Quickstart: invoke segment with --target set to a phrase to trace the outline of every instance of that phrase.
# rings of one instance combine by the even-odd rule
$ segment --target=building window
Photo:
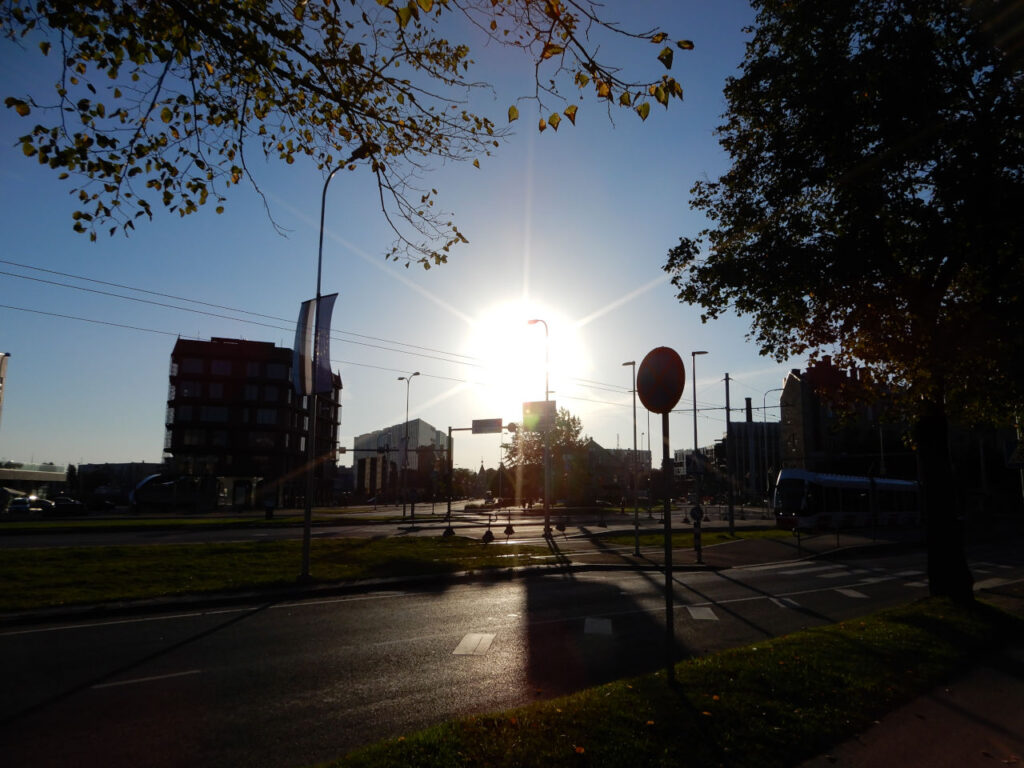
[[[287,366],[280,363],[269,363],[267,366],[267,374],[268,378],[282,380],[287,378]]]
[[[277,425],[277,409],[261,408],[256,411],[256,423],[260,425]]]
[[[260,376],[260,363],[253,361],[246,361],[246,378],[254,378]]]
[[[203,371],[203,361],[198,358],[183,358],[180,363],[180,372],[184,374],[201,374]]]
[[[210,434],[210,445],[213,447],[217,447],[222,448],[227,446],[227,432],[224,430],[213,430]]]
[[[221,399],[224,395],[224,386],[223,382],[208,382],[208,397],[211,399]]]
[[[175,408],[176,412],[175,417],[176,421],[183,421],[187,422],[193,420],[193,407],[190,405],[180,405]]]
[[[228,422],[228,408],[225,406],[202,406],[200,409],[200,421],[205,422]]]
[[[259,389],[258,385],[252,384],[246,384],[244,387],[244,400],[249,401],[257,401],[259,398]]]
[[[231,360],[215,359],[211,363],[211,374],[218,376],[230,376],[232,371]]]
[[[202,388],[201,383],[193,381],[184,381],[179,383],[177,390],[177,396],[185,398],[196,398],[202,396]]]
[[[280,389],[276,386],[264,386],[263,397],[264,401],[269,402],[278,402],[280,395]]]
[[[204,433],[202,430],[194,429],[188,429],[184,431],[183,439],[184,445],[194,447],[203,445],[204,441]]]
[[[274,449],[274,434],[266,432],[251,432],[249,435],[249,448]]]

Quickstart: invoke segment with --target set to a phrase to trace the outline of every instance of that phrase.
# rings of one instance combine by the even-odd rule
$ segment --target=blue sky
[[[468,163],[436,167],[426,179],[471,242],[455,249],[447,264],[427,271],[383,260],[393,236],[377,206],[375,182],[365,168],[335,176],[327,193],[323,291],[340,293],[333,320],[332,363],[344,381],[341,445],[351,446],[353,436],[403,421],[407,386],[396,378],[419,370],[410,387],[410,413],[443,430],[484,418],[518,420],[522,401],[544,399],[544,328],[526,322],[536,316],[549,323],[551,397],[582,419],[584,432],[606,447],[633,445],[630,359],[639,362],[654,346],[672,346],[690,364],[692,349],[709,351],[697,360],[698,441],[707,445],[724,434],[725,373],[730,372],[734,409],[751,397],[757,420],[765,397],[800,360],[779,366],[747,343],[748,321],[730,316],[702,326],[699,310],[679,304],[661,267],[679,236],[696,234],[705,222],[687,206],[692,182],[721,174],[727,162],[712,133],[725,108],[721,87],[741,62],[750,8],[737,0],[710,3],[676,1],[608,4],[631,12],[624,22],[638,28],[657,22],[674,38],[692,38],[696,50],[678,53],[673,71],[686,93],[666,111],[657,105],[645,124],[628,112],[608,117],[592,99],[581,105],[576,123],[537,134],[535,106],[522,101],[515,135],[477,169]],[[71,230],[69,184],[22,155],[14,140],[31,126],[9,109],[0,110],[0,200],[4,234],[0,270],[0,350],[11,354],[0,433],[0,460],[67,463],[158,461],[162,455],[169,355],[177,337],[242,337],[291,347],[299,304],[314,295],[322,174],[306,164],[255,163],[274,218],[289,234],[277,235],[259,198],[244,186],[235,189],[222,216],[207,209],[182,219],[159,211],[128,238],[100,236],[94,244]],[[497,82],[490,113],[498,120],[532,75],[528,64],[492,47],[473,51],[482,73]],[[41,58],[0,43],[2,95],[22,95],[26,83],[51,82],[55,73],[40,69]],[[498,435],[463,436],[457,441],[456,466],[496,466],[500,452]],[[679,409],[670,419],[671,448],[692,447],[692,382],[688,381]],[[245,310],[250,323],[217,316],[233,313],[165,296]],[[657,78],[656,50],[639,46]],[[646,412],[639,406],[637,434],[649,432]],[[658,445],[661,430],[657,416],[650,421]]]

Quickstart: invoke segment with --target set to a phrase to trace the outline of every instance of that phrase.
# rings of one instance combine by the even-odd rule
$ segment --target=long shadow
[[[0,727],[5,727],[19,720],[37,713],[96,686],[101,685],[193,643],[216,634],[233,625],[271,608],[276,603],[270,602],[250,609],[245,609],[241,613],[215,625],[120,666],[102,673],[71,687],[48,696],[39,701],[0,719]]]

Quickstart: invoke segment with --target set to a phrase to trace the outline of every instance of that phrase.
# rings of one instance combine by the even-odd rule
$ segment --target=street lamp
[[[416,371],[407,376],[399,376],[397,380],[406,382],[407,388],[404,433],[404,442],[402,468],[402,486],[401,490],[402,496],[402,513],[404,519],[406,512],[406,494],[408,458],[408,432],[409,392],[411,380],[414,376],[419,376],[420,372]]]
[[[310,566],[312,502],[314,466],[317,458],[315,450],[317,416],[318,418],[316,376],[318,368],[318,360],[322,271],[325,212],[327,189],[332,178],[347,165],[375,154],[381,147],[376,144],[368,141],[362,143],[346,160],[339,164],[327,175],[322,190],[315,303],[314,308],[314,336],[312,348],[312,362],[313,382],[312,391],[309,397],[309,409],[310,417],[308,430],[305,504],[300,582],[307,582],[311,581]]]
[[[768,447],[766,417],[766,400],[767,394],[774,392],[783,392],[784,388],[776,388],[766,391],[763,396],[762,419],[763,466],[765,497],[767,506],[767,494],[769,489],[768,468]]]
[[[638,511],[636,501],[636,481],[637,449],[636,408],[636,362],[635,360],[622,363],[623,367],[628,366],[632,366],[632,371],[633,419],[633,451],[631,465],[631,478],[630,482],[631,500],[634,511],[634,521],[635,543],[634,555],[639,557]]]
[[[693,463],[695,471],[697,470],[698,454],[698,439],[697,416],[696,389],[695,356],[708,354],[707,351],[701,350],[691,352],[691,365],[692,381],[691,388],[693,395]],[[696,472],[697,476],[694,482],[694,491],[695,497],[694,504],[695,508],[700,506],[700,483],[701,473]]]
[[[544,450],[544,537],[550,537],[552,533],[550,524],[550,429],[545,429]],[[549,386],[549,330],[546,321],[538,318],[528,320],[528,325],[543,324],[545,332],[545,401],[549,400],[550,391]]]

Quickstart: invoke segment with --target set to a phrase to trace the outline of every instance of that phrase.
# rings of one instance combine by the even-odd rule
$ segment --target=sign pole
[[[674,682],[674,651],[675,643],[674,620],[672,538],[671,508],[672,469],[669,447],[669,413],[662,413],[662,469],[664,489],[664,555],[665,587],[666,639],[666,674],[669,682]]]

